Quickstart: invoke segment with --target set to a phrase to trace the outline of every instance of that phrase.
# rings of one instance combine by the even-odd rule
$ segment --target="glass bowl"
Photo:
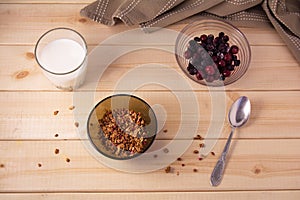
[[[92,110],[89,116],[87,126],[87,131],[90,141],[97,151],[107,157],[117,160],[122,160],[131,159],[145,152],[152,144],[156,136],[157,130],[157,122],[155,114],[151,107],[143,100],[133,95],[121,94],[117,94],[108,97],[100,101]]]
[[[244,34],[237,28],[229,23],[219,19],[204,17],[188,25],[182,29],[177,38],[175,48],[175,54],[178,65],[189,78],[200,84],[210,86],[222,86],[230,84],[241,78],[247,70],[249,66],[251,58],[251,53],[250,46]],[[219,36],[220,31],[229,36],[229,40],[227,46],[224,51],[223,55],[221,55],[218,49],[219,42],[213,43],[212,51],[207,50],[208,47],[204,45],[204,49],[199,40],[201,35],[207,35],[211,34],[214,35],[214,39]],[[226,68],[223,68],[224,62],[219,60],[224,60],[224,56],[227,52],[231,52],[230,47],[235,44],[239,48],[238,53],[233,55],[237,56],[236,60],[240,60],[239,66],[228,67],[230,70],[227,69],[227,65],[239,64],[233,61],[227,60],[226,63]],[[193,51],[196,52],[201,53],[201,56],[194,56],[193,52],[189,55],[185,53],[190,46],[190,44],[195,45],[195,42],[191,42],[196,36],[198,41],[194,47],[199,48]],[[214,69],[206,68],[207,65],[213,65]],[[211,77],[210,81],[207,75],[210,71],[209,75],[214,77],[214,81]],[[193,71],[193,66],[197,69]],[[190,64],[194,65],[188,68]],[[213,71],[215,74],[211,75]],[[188,57],[192,55],[192,58]],[[192,71],[188,71],[192,69]],[[199,72],[201,72],[199,76]]]

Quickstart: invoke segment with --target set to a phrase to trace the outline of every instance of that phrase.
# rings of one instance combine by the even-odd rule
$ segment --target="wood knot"
[[[259,166],[255,166],[253,171],[255,175],[256,173],[257,175],[261,173],[262,172],[262,168]]]
[[[29,52],[26,53],[26,58],[30,59],[34,59],[34,57],[35,57],[33,53]]]
[[[29,72],[27,71],[20,71],[22,72],[18,72],[16,75],[16,79],[22,79],[29,75]]]
[[[88,21],[84,18],[80,18],[78,21],[82,23],[84,23]]]

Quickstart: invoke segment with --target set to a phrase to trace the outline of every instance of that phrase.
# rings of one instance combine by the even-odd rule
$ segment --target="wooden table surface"
[[[110,36],[133,28],[121,24],[114,27],[107,27],[81,17],[79,11],[92,0],[76,0],[50,1],[50,0],[0,0],[0,199],[300,199],[300,67],[283,41],[271,26],[263,28],[239,28],[244,32],[250,43],[253,57],[248,72],[239,81],[226,87],[224,92],[226,96],[226,111],[235,99],[242,95],[248,96],[252,103],[252,114],[248,124],[235,132],[233,146],[223,181],[219,187],[210,187],[209,176],[223,148],[231,128],[225,118],[221,135],[213,150],[215,155],[210,154],[200,162],[193,152],[204,141],[195,139],[192,144],[181,157],[183,160],[170,163],[172,170],[170,174],[161,169],[150,173],[132,174],[110,169],[92,157],[81,142],[74,124],[75,121],[73,112],[77,109],[73,101],[74,92],[64,92],[57,89],[44,77],[34,58],[34,45],[41,34],[54,27],[70,27],[80,32],[87,40],[89,51]],[[135,51],[120,57],[109,66],[98,84],[96,95],[99,100],[113,93],[113,88],[120,77],[130,70],[141,64],[154,63],[162,63],[177,71],[183,77],[183,73],[177,64],[173,54],[152,49]],[[157,140],[171,141],[180,123],[180,111],[178,111],[178,103],[172,99],[171,91],[159,86],[142,87],[136,93],[151,104],[160,103],[168,113],[164,129],[169,131],[166,133],[162,131],[158,133]],[[201,112],[200,124],[197,133],[204,138],[210,123],[211,110],[210,95],[206,87],[199,85],[188,79],[184,79],[191,84],[191,90],[182,92],[192,92],[200,99],[198,103]],[[187,23],[194,19],[188,19],[167,27],[172,30],[180,31]],[[74,104],[75,110],[68,109]],[[56,110],[60,113],[53,115]]]

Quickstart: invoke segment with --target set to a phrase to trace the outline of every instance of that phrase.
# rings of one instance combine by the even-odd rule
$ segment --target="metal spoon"
[[[224,170],[225,168],[226,160],[226,156],[229,150],[230,145],[233,133],[234,133],[235,128],[243,126],[248,120],[250,115],[251,110],[251,106],[250,101],[247,97],[243,96],[242,96],[234,102],[231,107],[228,116],[229,121],[231,125],[231,132],[225,146],[223,151],[212,173],[210,179],[212,187],[213,186],[218,186],[221,182],[223,175]]]

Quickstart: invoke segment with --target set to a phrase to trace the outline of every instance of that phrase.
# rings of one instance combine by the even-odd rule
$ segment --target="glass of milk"
[[[67,28],[55,28],[44,33],[39,39],[36,45],[35,50],[35,57],[44,74],[57,88],[65,90],[72,90],[77,88],[81,86],[84,81],[87,68],[87,46],[85,41],[83,37],[79,33],[74,30]]]

